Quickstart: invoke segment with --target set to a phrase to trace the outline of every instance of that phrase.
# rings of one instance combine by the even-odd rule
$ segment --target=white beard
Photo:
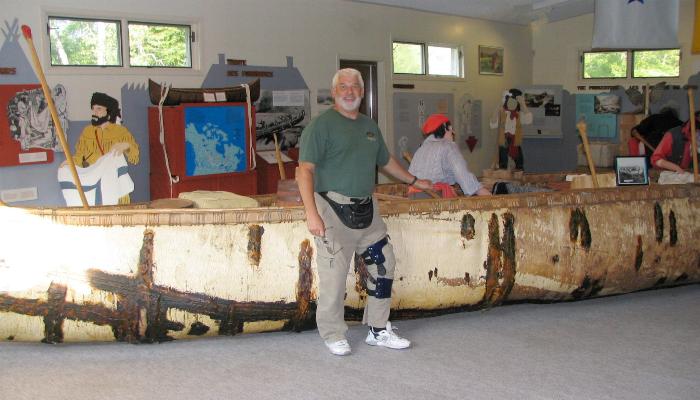
[[[336,96],[335,101],[335,103],[339,105],[344,111],[349,112],[353,112],[359,110],[359,107],[362,99],[361,97],[357,97],[354,101],[350,102],[345,101],[341,96]]]

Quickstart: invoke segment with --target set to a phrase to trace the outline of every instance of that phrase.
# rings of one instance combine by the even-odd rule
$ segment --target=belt
[[[372,200],[372,196],[362,197],[351,197],[343,195],[343,194],[331,191],[326,192],[320,192],[318,193],[326,196],[330,199],[337,203],[342,204],[362,204]]]

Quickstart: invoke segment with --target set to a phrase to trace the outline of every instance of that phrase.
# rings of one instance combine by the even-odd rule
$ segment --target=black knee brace
[[[381,278],[377,278],[374,293],[372,294],[375,298],[380,299],[391,298],[391,288],[392,290],[393,279],[389,279],[380,277]]]
[[[386,269],[383,264],[386,260],[382,250],[388,243],[388,236],[369,246],[361,255],[365,265],[376,264],[378,277],[374,280],[370,275],[369,279],[375,284],[375,290],[368,290],[368,294],[379,299],[390,298],[393,281],[393,279],[383,278],[386,274]]]
[[[388,237],[384,237],[384,238],[373,244],[368,247],[361,255],[366,266],[367,265],[376,264],[377,266],[379,276],[384,276],[386,273],[386,269],[383,264],[386,260],[383,253],[382,248],[388,244]]]

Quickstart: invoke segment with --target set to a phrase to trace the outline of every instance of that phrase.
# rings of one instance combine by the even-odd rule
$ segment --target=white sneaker
[[[332,354],[342,356],[347,355],[351,353],[351,348],[347,340],[343,339],[338,341],[332,342],[324,342]]]
[[[386,329],[378,332],[375,335],[370,327],[365,343],[374,346],[381,346],[393,349],[404,349],[410,347],[411,343],[410,341],[397,335],[394,330],[390,322],[387,322]]]

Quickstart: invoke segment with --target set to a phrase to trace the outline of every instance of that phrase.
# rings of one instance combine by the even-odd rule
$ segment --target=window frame
[[[426,59],[427,49],[426,44],[421,42],[416,41],[412,41],[392,40],[392,53],[391,57],[392,61],[392,74],[402,76],[425,76],[427,72],[427,66]],[[418,74],[405,72],[395,72],[394,65],[394,45],[397,44],[417,45],[421,47],[421,73]]]
[[[40,57],[47,73],[62,74],[71,74],[88,73],[98,75],[142,75],[145,69],[152,70],[156,73],[167,75],[201,75],[201,57],[203,46],[200,32],[201,22],[195,18],[189,19],[167,18],[150,15],[111,14],[108,18],[96,12],[77,12],[73,9],[51,7],[42,9],[42,22],[41,49],[37,48]],[[70,65],[51,65],[51,46],[48,28],[49,18],[54,18],[115,21],[120,23],[120,43],[122,54],[122,66]],[[130,51],[128,33],[128,22],[155,25],[190,26],[190,37],[189,42],[191,67],[134,66],[130,65],[128,56]]]
[[[48,64],[46,64],[54,68],[110,68],[121,68],[125,66],[124,51],[122,36],[122,21],[118,19],[111,19],[95,17],[87,17],[83,16],[79,17],[74,17],[51,15],[47,15],[46,28],[46,36]],[[51,19],[60,20],[81,21],[115,23],[117,28],[117,48],[118,64],[91,64],[87,65],[79,64],[69,64],[65,65],[59,64],[53,64],[51,56],[52,44],[53,42],[51,38]]]
[[[631,57],[630,61],[631,65],[630,71],[631,78],[636,79],[648,79],[671,78],[680,78],[681,74],[682,49],[680,47],[678,48],[649,49],[637,49],[631,50]],[[651,77],[645,76],[635,76],[635,54],[639,52],[662,51],[668,51],[670,50],[678,50],[678,75],[660,76],[655,76]]]
[[[392,74],[395,79],[415,79],[419,78],[423,79],[440,80],[465,80],[465,64],[463,46],[455,44],[451,44],[411,40],[392,39],[392,48],[391,53],[392,67]],[[412,73],[394,72],[394,60],[393,47],[395,43],[405,44],[420,45],[422,50],[422,73],[418,74]],[[430,74],[429,51],[430,47],[450,48],[457,52],[458,75]]]
[[[455,79],[464,78],[464,53],[461,46],[448,44],[430,43],[426,43],[426,53],[425,57],[428,62],[426,75],[431,77],[450,78]],[[430,74],[430,64],[429,60],[430,54],[430,47],[443,48],[448,48],[457,52],[457,75]]]
[[[629,75],[630,59],[628,50],[621,50],[611,49],[609,50],[586,50],[582,52],[580,57],[581,73],[580,78],[586,81],[589,80],[593,80],[597,79],[602,80],[607,80],[628,79]],[[617,77],[591,77],[589,78],[585,77],[586,67],[585,60],[586,54],[595,54],[598,53],[625,53],[625,76]]]
[[[130,68],[149,68],[147,69],[159,68],[185,70],[193,68],[193,43],[196,41],[192,39],[197,36],[196,35],[193,30],[192,25],[188,24],[181,24],[161,22],[146,21],[126,19],[125,21],[126,25],[126,31],[125,40],[127,41],[128,49],[128,64]],[[131,62],[131,44],[129,26],[132,24],[137,24],[151,26],[182,27],[186,27],[189,31],[187,39],[189,66],[159,66],[133,65]]]
[[[584,81],[597,80],[642,79],[680,78],[681,74],[681,70],[683,54],[682,48],[679,47],[675,48],[656,48],[634,49],[623,49],[581,50],[579,60],[580,72],[579,79]],[[637,52],[656,51],[663,51],[666,50],[679,50],[678,67],[678,75],[674,76],[661,76],[647,77],[635,76],[634,65],[634,57]],[[624,77],[605,77],[585,78],[585,54],[590,53],[610,53],[613,52],[624,52],[626,55],[626,73]]]

